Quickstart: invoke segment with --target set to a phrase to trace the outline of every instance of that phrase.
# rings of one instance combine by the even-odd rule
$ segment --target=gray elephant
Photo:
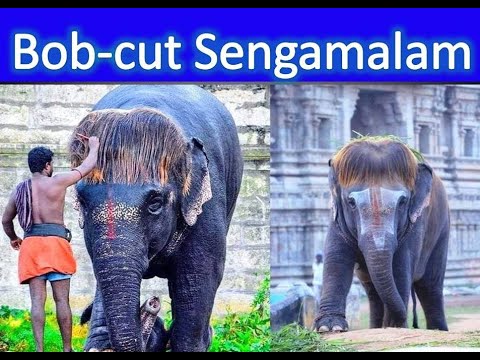
[[[143,279],[157,277],[168,279],[169,294],[172,300],[173,323],[169,331],[171,351],[206,351],[211,343],[210,317],[216,293],[223,276],[226,251],[226,238],[240,188],[243,170],[243,164],[236,127],[230,113],[214,96],[199,87],[186,85],[146,86],[123,86],[116,88],[99,101],[93,110],[76,128],[70,146],[72,166],[78,166],[87,152],[84,136],[97,136],[101,141],[96,169],[76,186],[87,250],[92,260],[97,286],[85,350],[110,348],[116,351],[154,351],[164,348],[164,338],[157,336],[158,344],[146,344],[142,337],[140,314],[140,286]],[[159,333],[163,330],[156,325],[152,332]]]
[[[446,266],[450,221],[446,192],[440,180],[418,154],[402,143],[392,138],[373,138],[365,137],[347,144],[332,158],[329,179],[332,196],[333,215],[326,240],[323,291],[319,313],[315,323],[316,329],[321,332],[349,330],[345,315],[346,298],[352,282],[354,268],[366,291],[370,305],[370,328],[407,327],[407,311],[410,294],[418,296],[425,313],[428,329],[448,330],[444,312],[443,287]]]

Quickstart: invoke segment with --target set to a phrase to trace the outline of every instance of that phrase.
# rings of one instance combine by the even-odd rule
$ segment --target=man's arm
[[[3,229],[6,235],[10,238],[11,246],[16,250],[18,250],[23,240],[16,235],[14,227],[13,220],[17,214],[17,211],[15,201],[16,191],[14,190],[11,195],[8,202],[2,217],[2,223]]]
[[[89,149],[89,153],[86,159],[82,162],[83,163],[74,169],[74,171],[60,173],[54,176],[55,182],[62,186],[67,187],[72,185],[76,183],[88,174],[95,168],[98,156],[99,140],[97,137],[93,136],[88,139]]]

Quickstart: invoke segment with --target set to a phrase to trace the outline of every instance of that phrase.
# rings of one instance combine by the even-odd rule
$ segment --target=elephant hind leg
[[[443,288],[437,286],[433,287],[431,281],[423,279],[414,284],[416,293],[419,299],[425,314],[427,325],[427,329],[432,330],[439,330],[448,331],[448,328],[444,311]]]
[[[367,296],[369,300],[370,310],[370,328],[382,328],[383,324],[384,312],[384,305],[377,292],[372,282],[361,282],[366,292]]]
[[[427,323],[427,329],[448,331],[444,308],[443,286],[447,259],[447,250],[446,246],[448,239],[448,229],[444,233],[433,251],[423,276],[420,280],[414,283],[414,288],[424,311]]]

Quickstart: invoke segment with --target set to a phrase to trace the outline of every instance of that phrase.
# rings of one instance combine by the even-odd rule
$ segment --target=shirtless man
[[[38,147],[31,150],[28,155],[28,164],[33,176],[18,185],[11,195],[2,218],[3,229],[10,239],[11,246],[16,250],[20,250],[19,259],[19,276],[21,284],[29,284],[31,299],[31,316],[33,332],[37,351],[43,351],[45,318],[46,280],[50,281],[56,308],[56,314],[63,341],[63,350],[67,352],[72,351],[71,339],[72,331],[72,316],[69,302],[70,278],[76,270],[76,263],[69,243],[71,235],[69,230],[64,227],[64,210],[66,191],[68,187],[76,183],[93,170],[96,164],[99,144],[98,137],[84,138],[89,147],[89,155],[81,165],[69,172],[60,173],[53,176],[53,152],[45,147]],[[15,232],[13,220],[17,215],[20,224],[25,232],[23,241]]]

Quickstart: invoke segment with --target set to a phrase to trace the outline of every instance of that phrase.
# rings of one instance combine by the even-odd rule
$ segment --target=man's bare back
[[[64,225],[64,213],[65,197],[67,188],[80,180],[84,176],[88,174],[95,166],[98,148],[98,140],[95,136],[89,139],[90,150],[89,157],[86,158],[82,165],[76,168],[76,171],[62,173],[52,176],[46,176],[40,173],[36,173],[32,175],[32,215],[34,224],[44,224],[46,223]]]
[[[58,183],[57,179],[43,176],[32,176],[32,210],[33,224],[43,224],[47,223],[64,225],[64,211],[66,188]]]
[[[79,181],[83,177],[92,171],[96,164],[99,142],[98,137],[90,137],[88,141],[89,150],[89,154],[81,165],[69,172],[60,173],[53,176],[53,161],[42,165],[44,169],[32,173],[32,218],[33,224],[53,224],[64,225],[64,213],[65,197],[67,188]],[[13,224],[13,220],[17,214],[17,210],[15,201],[16,197],[16,190],[14,190],[11,195],[3,215],[2,222],[5,233],[9,236],[13,248],[18,249],[22,241],[15,233]]]

